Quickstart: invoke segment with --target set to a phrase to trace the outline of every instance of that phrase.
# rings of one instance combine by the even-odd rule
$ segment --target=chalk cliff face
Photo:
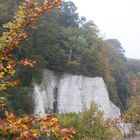
[[[90,107],[91,103],[95,102],[104,113],[105,114],[105,118],[115,117],[119,117],[120,116],[120,112],[119,108],[112,103],[109,98],[108,92],[105,84],[102,78],[101,77],[91,78],[83,76],[77,76],[69,74],[59,74],[59,73],[48,70],[44,70],[42,84],[40,85],[34,84],[34,91],[33,96],[35,104],[34,111],[35,114],[45,114],[45,112],[53,111],[56,112],[62,113],[75,112],[77,113],[81,111],[86,107]]]

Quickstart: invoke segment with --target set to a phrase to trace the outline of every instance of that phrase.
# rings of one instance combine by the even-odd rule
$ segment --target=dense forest
[[[22,60],[23,58],[27,58],[35,60],[36,64],[34,68],[27,67],[21,66],[17,67],[15,77],[21,81],[20,87],[14,87],[2,92],[8,99],[6,102],[7,106],[13,110],[18,114],[28,113],[32,113],[32,109],[28,93],[30,93],[32,89],[32,81],[39,83],[41,82],[43,69],[47,69],[79,75],[82,75],[90,77],[96,77],[100,76],[104,78],[106,84],[108,89],[111,101],[115,104],[120,108],[122,112],[125,112],[129,107],[130,100],[134,92],[139,93],[140,89],[137,86],[135,92],[133,89],[131,83],[132,81],[136,80],[138,85],[140,85],[140,60],[125,57],[125,51],[122,46],[120,41],[116,39],[104,39],[101,35],[97,25],[91,20],[87,21],[85,17],[81,17],[77,12],[77,8],[73,2],[69,1],[62,1],[61,7],[51,10],[41,17],[36,23],[36,28],[32,31],[28,30],[32,34],[28,40],[20,42],[22,47],[14,50],[14,55],[13,57],[17,60]],[[2,36],[4,30],[3,25],[14,19],[13,16],[18,6],[22,1],[20,0],[0,0],[0,36]],[[42,4],[44,0],[40,0],[39,3]]]

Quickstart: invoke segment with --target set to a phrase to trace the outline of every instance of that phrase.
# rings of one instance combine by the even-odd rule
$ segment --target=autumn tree
[[[14,54],[16,50],[20,48],[20,42],[27,39],[29,36],[28,30],[34,28],[34,21],[35,21],[43,14],[47,11],[55,7],[59,6],[61,2],[59,0],[53,1],[47,1],[43,6],[39,6],[37,2],[27,0],[20,5],[18,10],[12,22],[10,22],[3,26],[3,28],[8,28],[8,30],[7,30],[2,33],[2,37],[0,39],[0,80],[1,78],[0,85],[0,90],[5,90],[10,87],[12,86],[16,86],[19,82],[14,80],[14,78],[12,81],[12,77],[14,76],[17,65],[22,65],[32,67],[34,67],[35,61],[30,60],[26,58],[20,61],[18,61],[14,58]],[[74,133],[73,129],[61,129],[60,125],[57,119],[49,115],[47,115],[43,117],[28,117],[27,115],[19,116],[14,115],[14,113],[10,112],[6,107],[3,102],[4,102],[4,98],[0,97],[0,110],[2,114],[3,114],[1,119],[0,120],[0,137],[3,139],[14,139],[18,140],[27,139],[37,139],[44,135],[48,137],[54,136],[55,137],[60,137],[63,139],[69,139],[71,138],[71,134]]]

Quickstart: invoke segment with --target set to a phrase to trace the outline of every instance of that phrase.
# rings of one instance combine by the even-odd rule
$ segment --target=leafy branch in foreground
[[[34,139],[38,139],[42,136],[52,137],[59,138],[66,140],[70,140],[75,131],[73,128],[62,129],[58,120],[58,119],[50,115],[47,115],[43,117],[29,117],[26,115],[18,117],[11,112],[5,111],[5,119],[0,120],[0,138],[4,138],[8,139],[8,138],[16,140],[21,140],[25,139],[29,140]]]
[[[5,31],[0,38],[0,91],[5,90],[9,87],[15,86],[19,83],[18,79],[17,81],[12,81],[12,77],[15,75],[17,65],[22,65],[20,64],[27,66],[34,67],[35,61],[30,60],[26,58],[23,60],[18,61],[14,58],[14,54],[16,49],[20,48],[20,42],[29,38],[29,31],[30,29],[34,29],[34,22],[42,15],[47,11],[51,9],[60,5],[61,1],[60,0],[48,1],[42,6],[39,6],[39,4],[33,0],[25,0],[19,8],[12,22],[8,23],[2,27],[6,29]],[[58,120],[58,119],[50,115],[47,115],[43,117],[30,117],[26,115],[21,116],[17,116],[15,115],[7,109],[4,103],[4,98],[0,97],[0,112],[1,116],[0,123],[0,138],[3,139],[25,140],[37,139],[45,135],[45,137],[54,137],[59,138],[65,140],[70,140],[75,132],[76,131],[72,128],[62,129]]]
[[[14,20],[3,26],[4,29],[5,27],[5,33],[4,31],[2,37],[0,37],[0,80],[0,90],[4,90],[8,87],[14,86],[18,84],[20,82],[16,81],[11,81],[11,75],[12,77],[15,73],[15,70],[16,66],[22,64],[28,66],[26,65],[33,67],[33,64],[36,62],[27,59],[19,61],[16,61],[13,56],[16,49],[17,49],[20,47],[20,43],[22,40],[26,40],[29,36],[29,29],[34,29],[34,22],[42,15],[47,11],[55,7],[60,5],[61,2],[59,0],[51,1],[53,2],[48,1],[42,6],[38,6],[40,5],[36,2],[27,0],[25,2],[24,1],[20,7],[19,5],[19,9],[14,17]]]

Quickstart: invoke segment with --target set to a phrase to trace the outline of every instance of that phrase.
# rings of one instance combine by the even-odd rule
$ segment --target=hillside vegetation
[[[9,99],[5,101],[8,107],[12,110],[17,114],[32,113],[32,104],[28,94],[32,91],[32,82],[40,83],[42,78],[42,73],[43,69],[47,69],[79,75],[82,75],[90,77],[95,77],[99,76],[103,77],[106,83],[111,101],[115,104],[121,109],[122,113],[127,112],[124,116],[126,122],[130,122],[134,123],[139,130],[139,114],[140,116],[139,108],[140,76],[140,60],[126,58],[125,51],[122,46],[120,41],[116,39],[104,39],[101,34],[99,30],[97,25],[92,21],[87,21],[85,17],[80,17],[76,10],[78,9],[73,2],[69,1],[63,1],[61,7],[50,10],[36,21],[36,26],[33,31],[28,28],[28,33],[32,34],[28,40],[23,40],[20,44],[22,47],[13,50],[13,58],[18,61],[22,60],[24,58],[28,58],[36,61],[36,64],[34,68],[21,66],[21,65],[16,68],[16,73],[13,79],[19,79],[21,83],[20,87],[14,87],[0,92]],[[14,20],[13,17],[14,13],[22,0],[0,0],[0,37],[3,36],[3,32],[9,28],[3,28],[4,24]],[[102,115],[99,115],[99,117],[96,121],[100,124],[102,123]],[[132,113],[137,114],[138,117],[132,118]],[[103,132],[106,133],[110,133],[104,130],[106,126],[102,126]],[[39,0],[40,6],[45,0]],[[74,118],[79,117],[78,115],[72,115],[72,118]],[[84,123],[79,119],[79,124],[80,122],[83,127]],[[60,116],[58,117],[62,118],[65,116]],[[66,126],[65,122],[61,122]],[[82,129],[87,129],[86,126]]]

